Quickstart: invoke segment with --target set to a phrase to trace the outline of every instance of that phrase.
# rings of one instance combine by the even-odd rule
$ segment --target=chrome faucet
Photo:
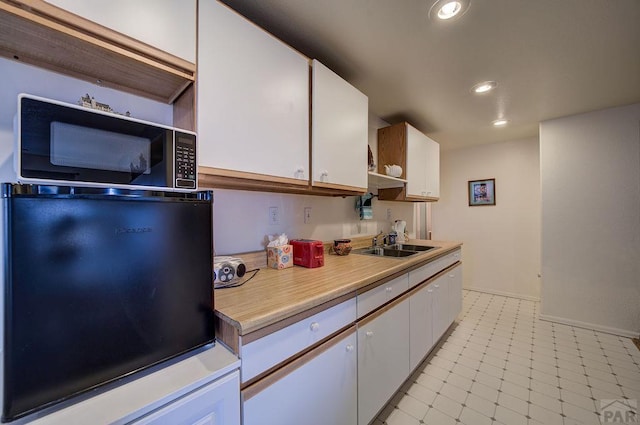
[[[383,236],[383,245],[386,241],[386,236],[384,232],[383,231],[379,231],[381,232],[374,237],[373,237],[372,241],[372,245],[373,247],[377,247],[378,245],[378,238],[381,236]]]

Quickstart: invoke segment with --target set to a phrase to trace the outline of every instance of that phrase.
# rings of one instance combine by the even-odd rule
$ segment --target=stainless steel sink
[[[353,250],[352,253],[364,255],[368,255],[384,257],[391,257],[400,258],[407,257],[436,248],[438,248],[433,246],[425,246],[409,244],[395,244],[393,245],[389,245],[378,247],[370,247]]]
[[[384,257],[394,257],[398,258],[402,257],[406,257],[417,254],[417,251],[402,250],[394,248],[384,247],[373,247],[369,248],[357,249],[351,252],[357,254],[368,255]]]
[[[399,250],[414,251],[423,252],[427,251],[438,248],[434,246],[427,246],[408,244],[396,244],[386,247],[387,248],[397,249]]]

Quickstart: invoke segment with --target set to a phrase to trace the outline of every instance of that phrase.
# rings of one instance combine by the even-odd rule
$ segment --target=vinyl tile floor
[[[407,381],[378,416],[373,425],[461,424],[470,425],[572,425],[577,424],[598,425],[606,421],[601,409],[602,400],[619,400],[615,406],[637,412],[637,404],[640,399],[640,352],[631,339],[585,329],[538,320],[539,303],[535,302],[465,290],[462,311],[456,322],[429,356]],[[636,415],[633,420],[640,422]]]

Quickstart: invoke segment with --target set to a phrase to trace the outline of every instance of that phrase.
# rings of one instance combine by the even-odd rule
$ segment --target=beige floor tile
[[[640,353],[629,339],[561,324],[537,320],[539,305],[534,302],[464,290],[463,311],[457,323],[435,349],[435,354],[408,380],[373,424],[404,425],[427,424],[448,425],[462,424],[467,425],[555,425],[600,424],[596,411],[600,405],[600,399],[617,399],[625,396],[632,399],[640,399]]]
[[[498,405],[507,408],[516,412],[524,416],[528,414],[529,403],[516,397],[506,393],[507,392],[502,391],[499,396],[497,401]],[[500,420],[497,416],[496,419]]]
[[[492,425],[492,420],[488,417],[468,407],[464,407],[461,414],[459,418],[462,424],[469,425]]]

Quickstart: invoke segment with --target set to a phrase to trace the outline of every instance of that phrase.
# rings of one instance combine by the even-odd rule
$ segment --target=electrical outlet
[[[386,215],[387,221],[391,221],[392,217],[392,210],[391,208],[387,208]]]
[[[269,207],[269,225],[277,225],[280,223],[279,208],[276,206],[271,206],[273,207]]]
[[[304,210],[304,223],[307,224],[311,223],[311,212],[312,208],[310,207],[305,207]]]

